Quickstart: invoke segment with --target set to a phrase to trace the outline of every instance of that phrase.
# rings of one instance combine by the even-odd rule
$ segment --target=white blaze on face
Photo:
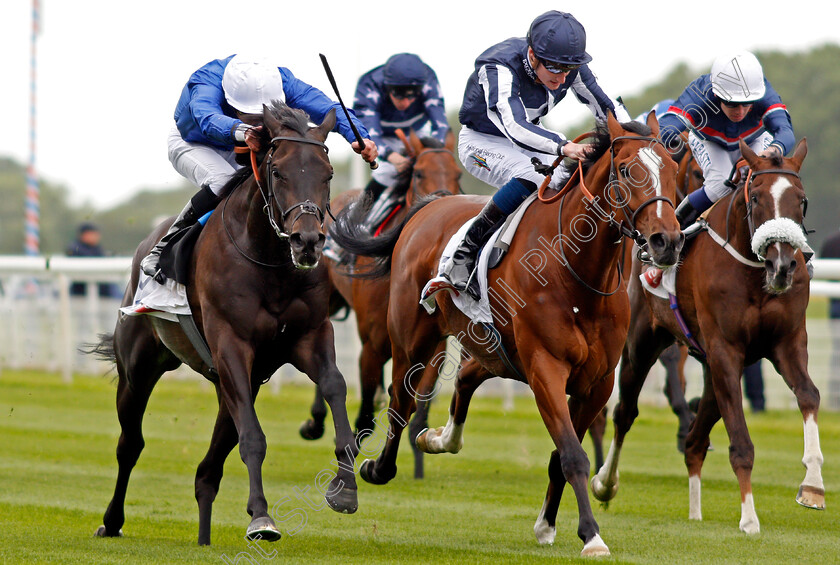
[[[780,203],[785,191],[793,186],[791,182],[787,179],[785,175],[780,175],[775,181],[771,187],[770,192],[773,198],[774,206],[774,218],[780,218]]]
[[[660,156],[650,147],[645,147],[639,151],[638,156],[640,161],[648,170],[650,182],[655,188],[655,196],[659,197],[662,196],[662,186],[660,176],[660,171],[663,166]],[[663,201],[658,199],[656,206],[657,217],[661,219],[662,215]]]

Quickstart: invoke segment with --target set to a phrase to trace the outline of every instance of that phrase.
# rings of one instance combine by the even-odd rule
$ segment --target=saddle
[[[163,249],[158,265],[166,277],[182,284],[187,285],[190,262],[198,238],[207,219],[203,218],[191,226],[173,235],[169,244]]]

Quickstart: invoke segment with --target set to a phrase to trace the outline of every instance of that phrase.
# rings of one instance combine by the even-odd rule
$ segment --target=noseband
[[[256,183],[264,202],[263,210],[268,217],[270,224],[280,239],[287,239],[291,236],[285,231],[286,221],[293,210],[300,209],[291,222],[292,227],[303,215],[313,215],[318,218],[319,224],[323,228],[325,217],[325,211],[319,208],[315,203],[308,199],[293,205],[285,210],[281,210],[279,226],[275,218],[274,208],[271,204],[271,200],[277,200],[273,187],[273,178],[269,170],[273,154],[277,146],[277,141],[289,141],[314,145],[321,147],[328,153],[329,149],[324,143],[311,139],[299,137],[278,136],[271,139],[272,147],[264,160],[267,183],[266,190],[263,189],[258,173],[258,169],[255,165],[255,159],[252,152],[252,165]],[[327,204],[327,213],[329,210],[329,204]]]
[[[756,171],[750,170],[744,184],[744,197],[746,209],[746,217],[749,229],[751,245],[755,254],[760,260],[764,260],[764,252],[771,243],[781,241],[790,243],[795,248],[800,248],[805,242],[807,232],[803,224],[799,223],[802,233],[796,233],[796,222],[785,217],[773,219],[756,228],[752,214],[753,210],[752,203],[749,197],[749,191],[752,180],[757,176],[768,174],[788,175],[800,179],[800,175],[795,171],[775,168]],[[771,236],[767,234],[773,230],[768,225],[775,221],[780,226],[775,226],[778,232]],[[807,210],[807,197],[804,202],[803,215],[803,221]],[[757,231],[762,233],[756,239]],[[766,226],[768,230],[761,230]]]

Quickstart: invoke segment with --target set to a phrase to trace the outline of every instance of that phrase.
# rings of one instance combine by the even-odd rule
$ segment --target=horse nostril
[[[303,240],[302,235],[298,232],[296,232],[291,234],[289,238],[290,244],[294,249],[299,249],[303,247]]]
[[[657,250],[661,250],[665,248],[665,237],[660,233],[655,233],[650,236],[648,240],[649,244],[653,249]]]

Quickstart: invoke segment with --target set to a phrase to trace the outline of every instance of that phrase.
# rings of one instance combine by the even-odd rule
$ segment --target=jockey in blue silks
[[[549,11],[537,17],[531,24],[526,38],[511,38],[489,48],[475,59],[475,70],[468,80],[459,117],[462,127],[459,137],[459,156],[466,170],[482,181],[499,189],[473,222],[462,241],[437,277],[427,287],[426,297],[445,289],[467,292],[478,299],[479,285],[473,273],[479,249],[495,228],[537,188],[545,176],[536,172],[531,160],[534,156],[549,166],[558,155],[578,159],[585,158],[592,145],[570,142],[561,134],[542,127],[540,120],[570,92],[591,110],[597,120],[606,121],[608,112],[614,112],[619,121],[630,122],[626,108],[603,93],[588,65],[592,58],[586,51],[586,34],[582,25],[570,14],[557,11]],[[569,176],[562,166],[554,172],[550,187],[562,187]]]
[[[179,173],[200,189],[190,200],[164,236],[141,262],[141,270],[161,284],[167,279],[159,269],[160,254],[176,233],[191,226],[218,203],[221,190],[240,165],[235,160],[234,146],[247,146],[254,151],[260,150],[259,132],[262,127],[263,106],[277,100],[308,113],[319,124],[335,108],[337,121],[335,128],[367,162],[372,162],[377,156],[376,145],[371,139],[364,139],[364,146],[360,147],[340,106],[319,90],[298,79],[289,70],[262,59],[235,55],[209,62],[193,73],[183,88],[175,110],[174,123],[168,138],[168,152],[170,161]],[[368,132],[360,122],[354,118],[354,124],[363,138],[368,137]]]
[[[679,134],[688,129],[688,143],[695,159],[701,168],[705,179],[704,186],[688,195],[676,208],[676,215],[683,229],[696,221],[700,214],[731,190],[725,183],[730,175],[733,166],[740,157],[739,141],[744,140],[760,157],[784,156],[795,146],[795,139],[790,116],[780,97],[765,78],[760,63],[752,53],[744,50],[718,57],[713,63],[710,74],[702,75],[689,85],[659,120],[661,137],[672,152],[680,145]]]

